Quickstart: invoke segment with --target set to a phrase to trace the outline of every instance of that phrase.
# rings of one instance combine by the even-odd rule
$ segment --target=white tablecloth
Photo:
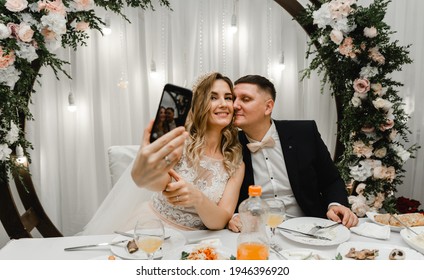
[[[109,246],[96,247],[77,251],[64,251],[64,248],[69,247],[90,244],[94,244],[113,241],[118,235],[92,235],[90,236],[73,236],[57,238],[33,238],[14,240],[9,241],[0,251],[0,260],[32,260],[36,259],[43,260],[77,260],[100,259],[107,259],[107,256],[112,254]],[[180,231],[189,243],[197,239],[212,237],[218,237],[221,241],[223,246],[232,250],[235,255],[236,250],[237,240],[238,234],[228,230],[212,231],[204,230],[206,231]],[[317,250],[321,255],[331,259],[334,259],[338,245],[330,246],[312,246],[299,243],[282,236],[281,239],[283,249],[301,248]],[[381,240],[362,236],[352,233],[348,241],[370,242],[388,244],[405,247],[410,247],[403,240],[398,232],[392,232],[389,240]],[[360,219],[363,223],[369,219]]]

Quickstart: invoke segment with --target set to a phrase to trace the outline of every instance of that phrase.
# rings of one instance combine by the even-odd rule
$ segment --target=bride
[[[164,148],[169,141],[176,143],[182,136],[182,129],[172,131],[152,144],[148,143],[152,124],[145,130],[143,144],[138,153],[136,158],[124,173],[104,201],[91,220],[80,234],[86,235],[93,234],[107,234],[117,230],[127,231],[133,229],[138,218],[149,216],[155,216],[161,219],[165,225],[186,230],[211,229],[221,229],[225,227],[235,210],[244,173],[244,164],[242,160],[241,148],[237,136],[237,130],[233,125],[233,102],[234,98],[232,81],[219,73],[211,73],[200,79],[193,91],[193,100],[186,124],[186,128],[189,134],[187,139],[182,147],[182,157],[176,157],[176,150],[170,151]],[[162,155],[165,149],[167,154]]]

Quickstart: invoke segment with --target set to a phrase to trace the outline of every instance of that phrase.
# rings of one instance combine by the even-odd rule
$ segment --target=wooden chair
[[[32,237],[31,232],[35,227],[43,237],[62,237],[62,234],[51,221],[45,212],[39,200],[32,182],[28,167],[20,165],[18,169],[12,172],[13,177],[19,197],[26,212],[21,215],[15,202],[9,183],[0,180],[0,219],[10,239],[28,238]]]

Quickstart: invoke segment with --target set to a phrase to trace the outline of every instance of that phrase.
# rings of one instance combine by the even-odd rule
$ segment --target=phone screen
[[[163,90],[160,103],[156,115],[151,134],[150,143],[156,140],[163,135],[175,128],[180,126],[184,126],[188,113],[190,109],[192,98],[192,91],[188,89],[174,85],[170,84],[166,84]]]

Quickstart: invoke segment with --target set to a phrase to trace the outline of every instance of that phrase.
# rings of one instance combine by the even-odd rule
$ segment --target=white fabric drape
[[[159,7],[154,11],[127,9],[126,13],[132,24],[125,22],[117,16],[112,15],[112,34],[104,37],[92,31],[86,47],[80,47],[76,53],[67,49],[58,51],[59,56],[66,60],[70,56],[72,81],[68,81],[63,75],[58,82],[50,69],[44,69],[31,108],[36,120],[27,124],[27,137],[34,145],[31,169],[38,193],[49,216],[66,236],[79,232],[90,219],[111,188],[107,158],[107,148],[112,145],[138,145],[145,125],[154,116],[164,84],[169,83],[190,87],[195,79],[201,74],[210,71],[219,71],[234,79],[247,74],[260,74],[268,77],[275,83],[277,91],[277,102],[273,117],[277,119],[315,119],[331,152],[335,148],[336,116],[334,101],[328,92],[320,95],[320,80],[316,76],[299,83],[300,73],[308,64],[305,58],[307,35],[286,11],[272,0],[239,0],[235,6],[235,11],[238,21],[238,32],[233,35],[227,33],[233,11],[233,1],[217,0],[171,0],[172,11]],[[399,91],[405,99],[407,108],[411,114],[409,125],[412,132],[409,143],[418,143],[424,147],[424,140],[421,134],[424,127],[424,111],[414,107],[424,103],[421,91],[424,86],[423,72],[424,58],[420,48],[424,43],[422,29],[424,18],[419,14],[424,8],[424,2],[420,0],[393,0],[389,6],[386,21],[397,33],[392,37],[404,45],[412,43],[411,54],[414,63],[406,66],[394,76],[406,86]],[[423,176],[424,152],[422,148],[415,159],[409,160],[405,167],[407,171],[404,185],[399,188],[399,194],[417,199],[424,203]],[[68,94],[71,89],[75,97],[77,111],[72,113],[67,110]],[[284,50],[286,69],[280,73],[273,68],[279,61]],[[156,65],[159,77],[153,78],[149,75],[152,59]],[[128,88],[122,89],[117,86],[121,77],[128,80]],[[99,16],[103,16],[105,11],[99,11]],[[364,0],[358,3],[370,3]]]

